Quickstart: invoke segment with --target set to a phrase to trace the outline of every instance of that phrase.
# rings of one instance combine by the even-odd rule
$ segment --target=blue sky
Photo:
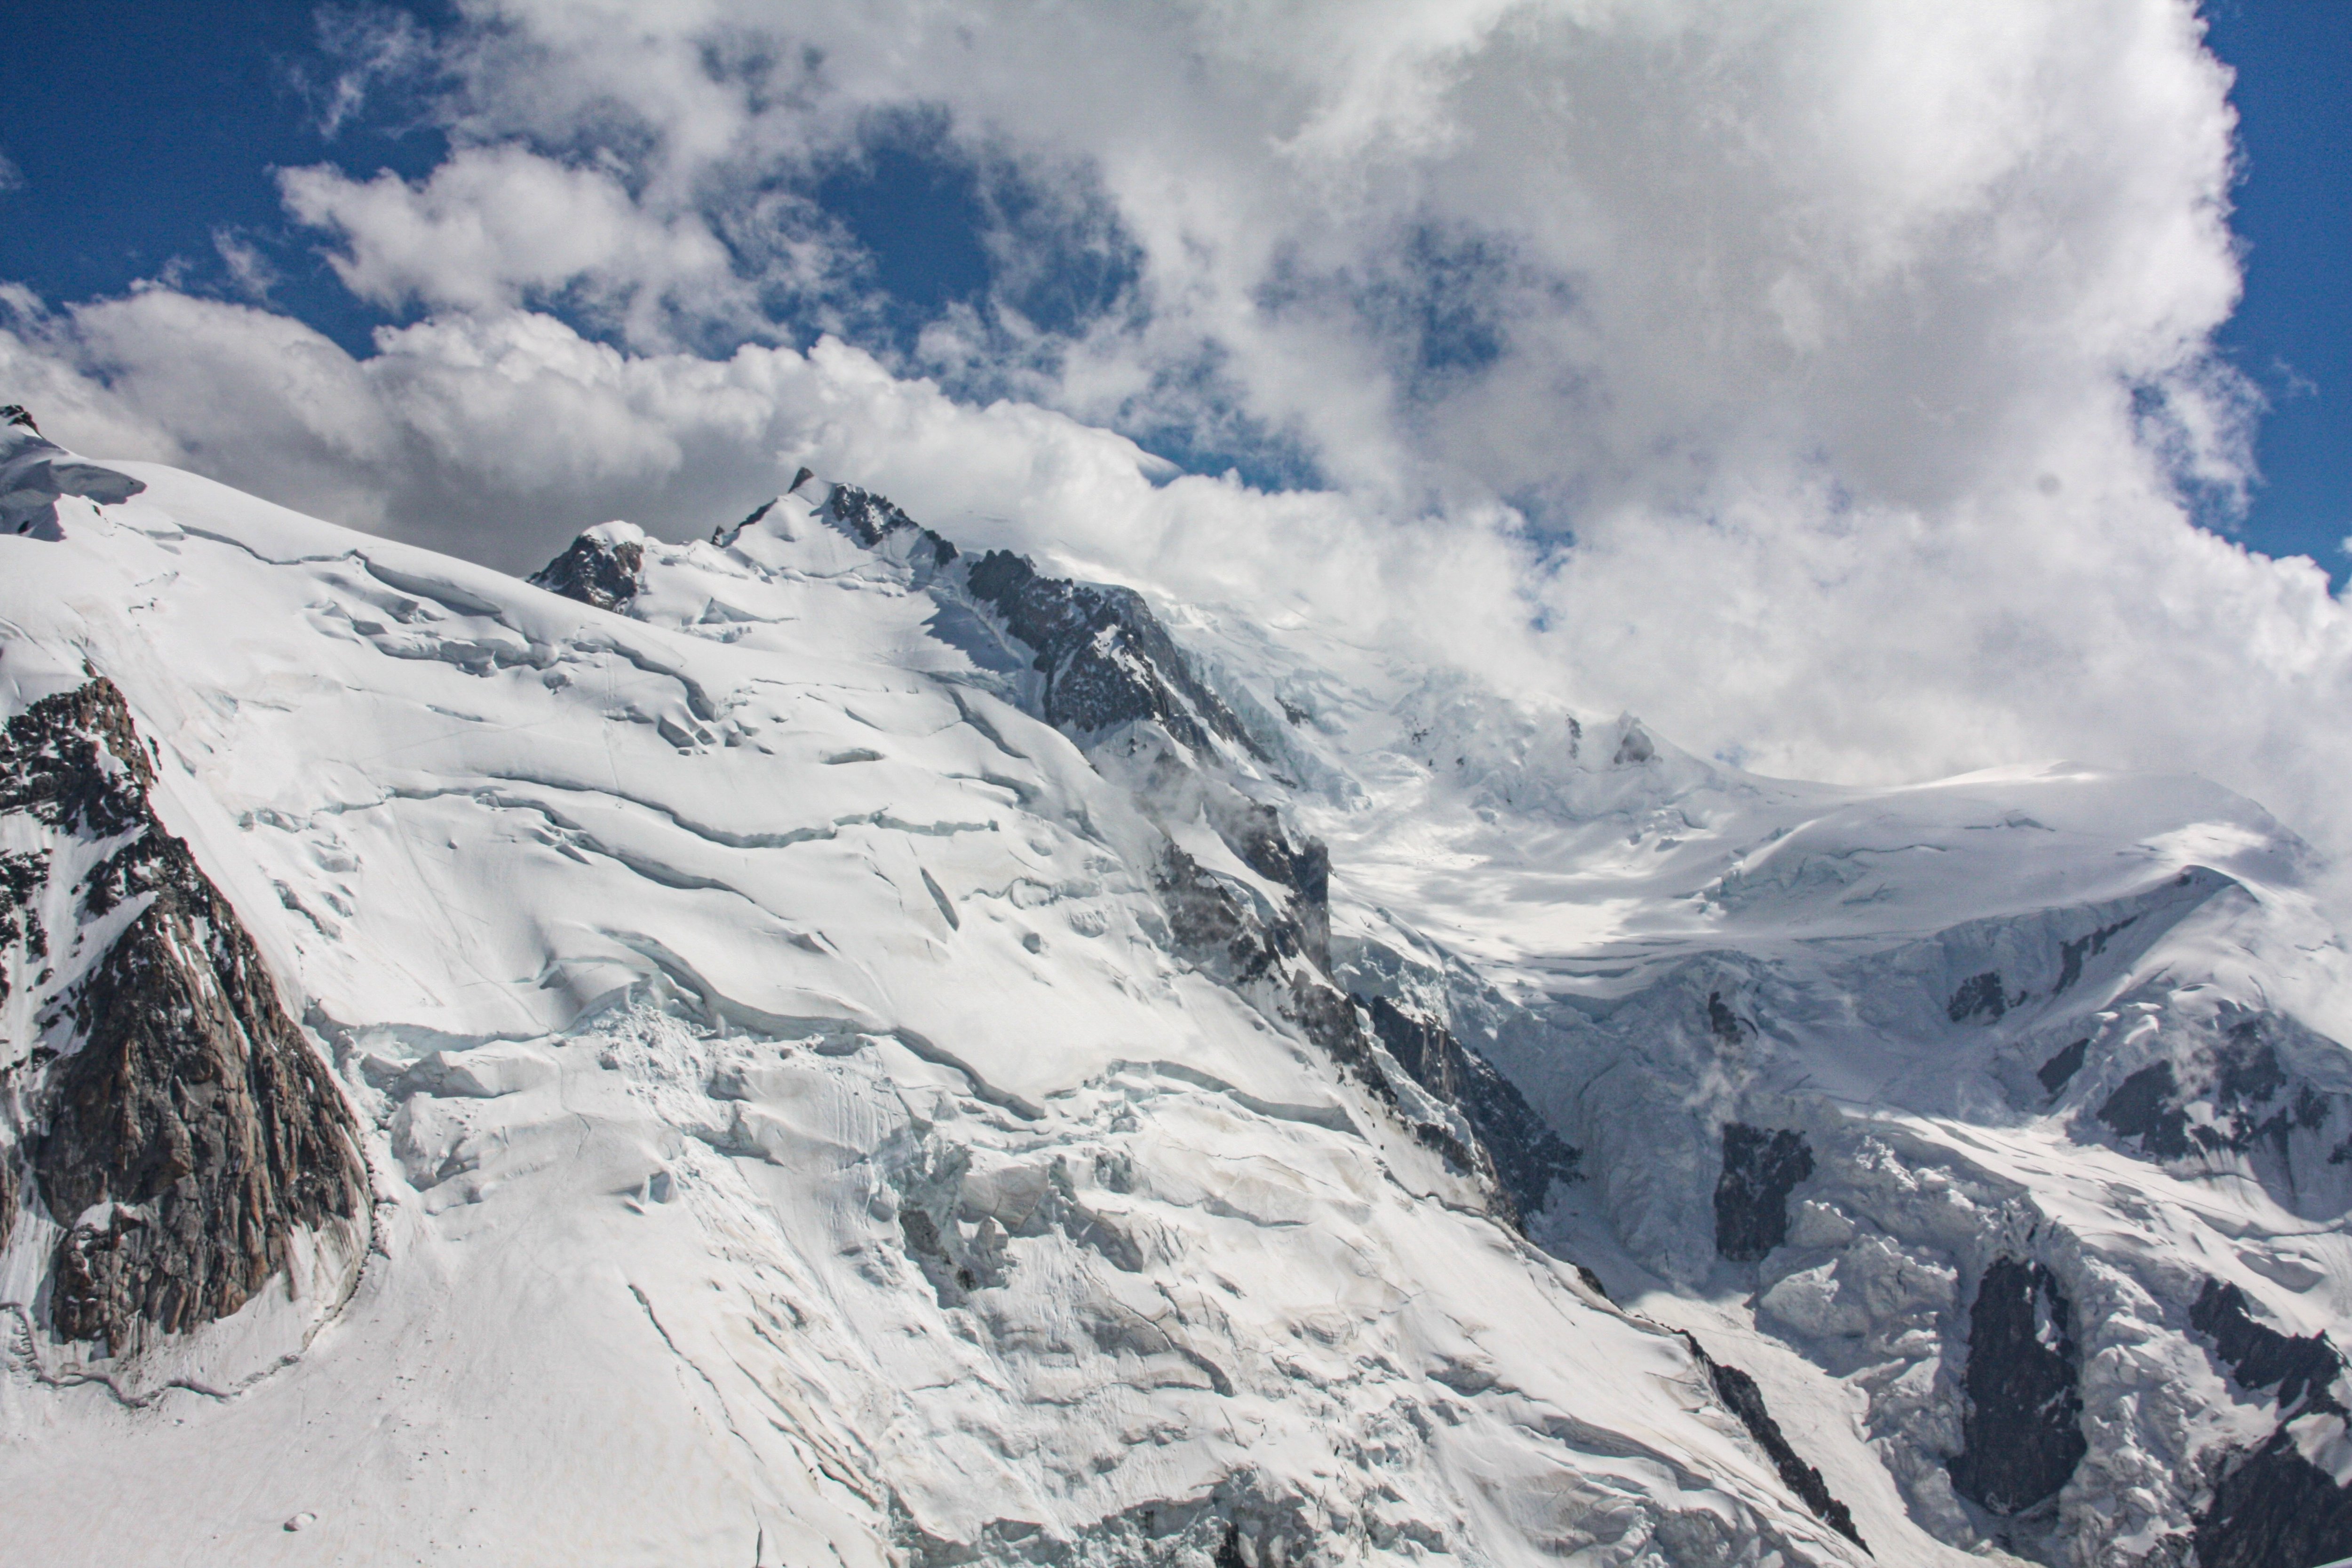
[[[0,53],[0,100],[11,105],[0,142],[21,183],[0,199],[0,278],[27,285],[55,303],[120,292],[137,280],[180,275],[197,287],[233,288],[215,241],[216,232],[257,247],[281,274],[272,298],[352,348],[362,348],[378,314],[352,301],[310,244],[292,234],[268,170],[331,159],[364,173],[386,166],[416,175],[432,167],[445,149],[431,127],[398,128],[380,115],[348,127],[331,143],[318,132],[320,103],[303,84],[332,81],[310,4],[259,4],[230,9],[165,0],[91,0],[87,5],[27,7],[10,18],[11,47]]]
[[[363,355],[373,329],[421,312],[355,299],[325,263],[325,237],[289,220],[271,170],[327,163],[362,178],[386,168],[421,179],[448,153],[448,142],[419,91],[380,90],[330,136],[321,111],[339,68],[314,5],[280,3],[220,9],[157,0],[94,0],[86,5],[25,7],[10,19],[11,47],[0,56],[0,149],[16,171],[16,188],[0,196],[0,279],[26,284],[55,304],[120,293],[140,279],[164,279],[189,291],[255,296],[253,273],[239,277],[228,258],[240,252],[266,264],[266,300]],[[2269,401],[2258,440],[2263,479],[2238,536],[2266,552],[2312,554],[2340,585],[2348,562],[2340,546],[2352,523],[2352,5],[2215,1],[2208,9],[2215,50],[2236,69],[2244,172],[2234,221],[2246,250],[2246,301],[2221,335],[2227,351]],[[845,330],[902,350],[922,326],[956,304],[985,306],[1004,268],[982,239],[987,195],[971,163],[944,156],[917,128],[808,183],[805,195],[865,250],[870,309]],[[1061,289],[1063,326],[1116,292],[1118,258],[1073,251],[1052,275],[1026,282],[1032,298]],[[1283,478],[1259,441],[1227,450],[1143,431],[1146,442],[1211,472],[1234,460],[1251,476]],[[805,343],[814,323],[783,320],[777,337]],[[449,18],[425,5],[412,10],[430,27]]]
[[[2238,72],[2235,91],[2245,166],[2232,224],[2246,245],[2246,298],[2221,339],[2270,400],[2257,447],[2266,483],[2256,495],[2242,537],[2268,552],[2309,554],[2327,565],[2340,587],[2347,563],[2341,543],[2352,531],[2352,6],[2323,0],[2221,0],[2209,10],[2211,46]]]

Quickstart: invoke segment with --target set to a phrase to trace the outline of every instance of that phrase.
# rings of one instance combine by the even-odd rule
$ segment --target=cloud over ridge
[[[2315,566],[2254,557],[2211,531],[2245,493],[2252,396],[2210,344],[2238,299],[2229,81],[2186,0],[1941,7],[1654,0],[1383,0],[1378,4],[700,3],[651,10],[570,0],[469,4],[429,62],[450,158],[422,180],[289,170],[281,189],[356,296],[412,315],[356,358],[288,317],[152,287],[120,299],[49,306],[16,294],[0,372],[66,440],[99,455],[165,457],[323,514],[520,566],[614,510],[680,533],[756,500],[800,462],[884,487],[927,521],[1275,615],[1300,610],[1559,702],[1635,710],[1685,743],[1771,771],[1883,781],[2034,757],[2199,771],[2257,796],[2329,849],[2352,848],[2352,808],[2339,803],[2352,627]],[[908,321],[823,188],[887,142],[956,170],[977,194],[989,282]],[[1170,469],[1143,447],[1290,478],[1284,492]]]

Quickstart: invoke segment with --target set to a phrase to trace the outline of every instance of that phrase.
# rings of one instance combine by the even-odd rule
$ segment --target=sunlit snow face
[[[159,289],[17,321],[0,362],[70,445],[188,459],[302,506],[519,566],[541,562],[585,519],[624,513],[676,537],[741,513],[800,463],[873,483],[960,539],[1071,552],[1107,573],[1466,666],[1515,689],[1643,715],[1691,747],[1772,771],[1887,780],[2038,756],[2196,769],[2257,795],[2331,846],[2352,837],[2331,783],[2346,743],[2308,720],[2340,704],[2352,636],[2315,570],[2249,559],[2188,521],[2224,514],[2245,481],[2242,397],[2207,344],[2238,289],[2224,216],[2231,153],[2227,81],[2180,0],[2113,0],[2062,19],[2021,3],[1951,12],[1696,5],[1066,7],[719,5],[654,15],[518,0],[437,38],[387,32],[352,58],[355,93],[404,60],[439,97],[454,151],[419,181],[299,168],[283,176],[288,212],[319,232],[353,296],[420,317],[356,360],[287,317]],[[911,264],[876,182],[896,168],[941,241]],[[1169,470],[1113,430],[1194,466],[1293,486],[1282,494]]]

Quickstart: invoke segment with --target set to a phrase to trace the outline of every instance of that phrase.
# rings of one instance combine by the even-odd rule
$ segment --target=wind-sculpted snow
[[[2352,1306],[2352,1019],[2342,945],[2305,889],[2306,851],[2253,805],[2202,783],[2033,767],[1876,792],[1769,781],[1681,752],[1631,715],[1570,714],[1325,639],[964,552],[872,492],[806,477],[741,522],[679,546],[603,524],[531,585],[332,528],[167,469],[132,466],[134,498],[58,500],[56,536],[0,538],[0,702],[12,713],[103,674],[152,747],[159,809],[222,891],[367,1124],[378,1247],[346,1306],[289,1365],[222,1400],[169,1392],[143,1409],[38,1378],[15,1345],[0,1408],[12,1531],[59,1561],[307,1560],[705,1563],[1299,1564],[1396,1559],[1673,1565],[2036,1561],[2068,1566],[2322,1561],[2352,1476],[2336,1328]]]
[[[118,503],[141,491],[142,482],[117,470],[79,460],[41,436],[28,413],[19,405],[0,406],[0,533],[54,535],[57,526],[57,501],[68,496],[85,497],[102,503]]]

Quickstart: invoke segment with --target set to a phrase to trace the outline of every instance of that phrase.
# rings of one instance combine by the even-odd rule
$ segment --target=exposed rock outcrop
[[[867,549],[878,547],[893,534],[910,531],[929,546],[933,565],[945,566],[958,558],[958,549],[941,535],[915,522],[904,510],[883,496],[851,485],[833,485],[822,510]]]
[[[1771,1460],[1782,1481],[1816,1516],[1868,1552],[1847,1505],[1834,1497],[1818,1468],[1804,1461],[1796,1452],[1777,1421],[1770,1415],[1758,1383],[1742,1369],[1715,1361],[1687,1332],[1682,1337],[1708,1375],[1719,1399],[1739,1420]]]
[[[2274,1390],[2282,1412],[2310,1401],[2312,1408],[2339,1409],[2332,1386],[2346,1369],[2345,1359],[2325,1335],[2288,1336],[2251,1315],[2246,1297],[2237,1286],[2209,1279],[2189,1313],[2191,1327],[2213,1340],[2215,1352],[2242,1388]]]
[[[1385,997],[1375,996],[1366,1005],[1376,1035],[1391,1057],[1432,1095],[1460,1110],[1467,1120],[1517,1215],[1524,1219],[1543,1211],[1554,1183],[1579,1180],[1580,1152],[1562,1141],[1542,1120],[1517,1088],[1484,1059],[1474,1055],[1436,1021],[1405,1010]]]
[[[2139,917],[2128,916],[2119,921],[2095,929],[2082,937],[2061,942],[2061,970],[2053,990],[2053,995],[2064,993],[2080,978],[2085,956],[2103,955],[2109,941],[2136,923]]]
[[[2222,1475],[2210,1507],[2197,1521],[2193,1543],[2200,1568],[2316,1568],[2352,1554],[2352,1487],[2338,1486],[2331,1475],[2307,1458],[2284,1424],[2263,1445]]]
[[[1785,1240],[1788,1227],[1787,1199],[1797,1184],[1813,1173],[1813,1157],[1801,1133],[1788,1130],[1769,1131],[1731,1121],[1723,1127],[1722,1169],[1714,1195],[1717,1247],[1719,1256],[1733,1261],[1759,1261]]]
[[[1405,1010],[1383,997],[1349,996],[1330,983],[1327,955],[1297,913],[1304,905],[1324,919],[1321,847],[1313,844],[1311,895],[1295,890],[1289,912],[1272,915],[1249,906],[1235,889],[1171,843],[1158,885],[1175,951],[1293,1024],[1342,1069],[1372,1092],[1418,1142],[1479,1183],[1496,1215],[1516,1229],[1545,1205],[1553,1180],[1574,1181],[1580,1154],[1549,1130],[1513,1084],[1464,1047],[1435,1020]]]
[[[2245,1152],[2265,1144],[2284,1160],[2293,1133],[2318,1130],[2330,1119],[2328,1097],[2291,1079],[2263,1016],[2231,1024],[2209,1052],[2193,1064],[2194,1077],[2187,1083],[2170,1060],[2158,1061],[2129,1075],[2098,1107],[2095,1116],[2120,1138],[2136,1142],[2142,1152],[2159,1160],[2177,1160],[2225,1151]]]
[[[1309,956],[1305,931],[1297,920],[1282,915],[1268,919],[1247,908],[1233,888],[1203,868],[1181,847],[1167,845],[1156,887],[1169,919],[1173,949],[1181,956],[1235,985],[1245,985],[1274,973],[1284,961]]]
[[[1011,633],[1035,652],[1034,668],[1045,677],[1044,718],[1055,725],[1086,734],[1133,721],[1155,720],[1175,739],[1197,753],[1212,751],[1212,733],[1255,753],[1256,749],[1227,706],[1200,680],[1142,597],[1131,589],[1042,576],[1024,556],[992,551],[970,565],[971,594],[999,615]]]
[[[633,524],[610,522],[584,531],[563,552],[527,580],[535,585],[601,609],[620,611],[644,586],[644,535]]]
[[[181,840],[163,829],[147,801],[153,769],[119,691],[103,679],[37,703],[10,721],[0,742],[0,813],[21,813],[52,833],[51,871],[68,863],[68,839],[103,849],[72,891],[84,931],[110,930],[125,906],[137,910],[98,952],[78,952],[50,1012],[72,1027],[55,1058],[10,1041],[27,1113],[0,1166],[26,1154],[35,1194],[63,1230],[51,1260],[50,1324],[61,1341],[100,1340],[117,1357],[142,1345],[152,1331],[176,1334],[236,1312],[292,1263],[298,1237],[329,1235],[355,1264],[368,1225],[369,1185],[354,1119],[320,1060],[288,1015],[253,940]],[[28,942],[30,897],[10,898],[13,941]]]
[[[2037,1069],[2036,1076],[2047,1092],[2053,1096],[2060,1092],[2084,1066],[2090,1042],[2087,1037],[2074,1041],[2053,1055]]]
[[[2289,1336],[2255,1318],[2239,1287],[2209,1279],[2190,1311],[2191,1327],[2212,1341],[2215,1354],[2242,1389],[2275,1394],[2281,1421],[2267,1441],[2224,1469],[2210,1507],[2198,1520],[2193,1542],[2202,1568],[2306,1568],[2352,1554],[2352,1490],[2307,1456],[2297,1429],[2334,1426],[2340,1434],[2348,1415],[2337,1384],[2347,1362],[2326,1335]]]
[[[1980,1017],[1988,1022],[1998,1022],[2007,1012],[2011,1003],[2004,992],[2001,975],[1998,971],[1988,971],[1972,976],[1958,986],[1947,1004],[1947,1015],[1955,1025]]]
[[[1949,1467],[1955,1489],[1996,1515],[2014,1515],[2055,1494],[2070,1477],[2089,1447],[2081,1429],[2078,1351],[2068,1303],[2049,1268],[2003,1257],[1986,1268],[1971,1310],[1965,1387],[1969,1405],[1963,1419],[1964,1451]]]

